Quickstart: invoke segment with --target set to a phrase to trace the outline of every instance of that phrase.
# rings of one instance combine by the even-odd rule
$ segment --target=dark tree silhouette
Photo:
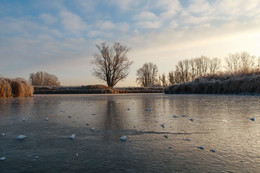
[[[119,81],[125,78],[126,78],[129,73],[130,66],[134,63],[128,59],[127,54],[130,49],[126,46],[125,46],[120,43],[116,43],[111,47],[107,45],[105,44],[107,43],[101,43],[100,45],[96,45],[99,51],[99,53],[94,54],[94,59],[92,63],[97,67],[94,70],[93,75],[97,77],[97,78],[106,82],[108,86],[112,87],[116,85]]]

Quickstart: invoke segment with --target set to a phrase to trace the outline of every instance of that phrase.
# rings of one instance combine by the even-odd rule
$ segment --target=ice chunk
[[[1,156],[0,161],[4,161],[6,158],[7,157],[2,157]]]
[[[15,139],[19,140],[23,140],[28,136],[23,135],[20,135]]]
[[[145,108],[145,111],[151,111],[151,109],[149,108]]]
[[[69,140],[70,138],[71,140],[75,138],[76,135],[75,134],[71,134],[73,135],[69,136]]]
[[[120,137],[120,140],[124,142],[127,141],[127,136],[124,136]]]
[[[255,121],[255,118],[250,118],[251,121]]]

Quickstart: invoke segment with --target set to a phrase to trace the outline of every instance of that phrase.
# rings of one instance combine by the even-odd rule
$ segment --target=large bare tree
[[[128,47],[116,42],[113,46],[106,45],[106,43],[101,43],[100,45],[96,45],[99,51],[99,53],[94,54],[94,59],[92,63],[96,66],[94,69],[93,75],[97,77],[97,78],[106,82],[108,86],[112,87],[116,85],[119,81],[127,77],[128,76],[130,67],[133,62],[128,59],[127,54],[128,53],[130,49]]]
[[[30,83],[35,86],[59,86],[61,85],[59,81],[58,77],[52,74],[50,74],[46,72],[38,71],[40,72],[35,73],[31,73],[29,79]]]
[[[145,63],[142,67],[137,70],[137,80],[136,78],[137,83],[141,84],[141,86],[146,87],[150,87],[154,86],[157,81],[156,76],[157,78],[158,70],[157,65],[150,62],[151,63]]]

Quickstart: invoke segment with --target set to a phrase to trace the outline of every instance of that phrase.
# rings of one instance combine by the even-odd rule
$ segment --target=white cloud
[[[110,21],[98,21],[96,25],[96,27],[100,30],[110,30],[115,28],[115,24]]]
[[[112,0],[107,3],[112,4],[115,6],[120,8],[121,10],[126,11],[127,11],[134,8],[134,7],[138,7],[140,3],[140,1],[136,0],[132,1],[134,0]]]
[[[193,13],[197,13],[202,14],[209,13],[212,9],[213,8],[209,5],[208,1],[204,0],[192,0],[194,1],[189,1],[191,2],[187,10],[188,12]]]
[[[154,20],[158,18],[155,14],[149,11],[143,11],[137,15],[134,16],[134,20]]]
[[[107,32],[98,30],[90,30],[87,34],[87,36],[91,38],[96,37],[103,37],[107,38],[112,37],[112,33]]]
[[[162,1],[157,1],[157,5],[163,9],[164,10],[160,15],[160,16],[163,20],[172,19],[178,12],[182,10],[182,8],[178,0],[164,0]]]
[[[125,23],[118,23],[116,28],[121,32],[126,32],[130,29],[129,24]]]
[[[41,24],[31,21],[31,19],[30,18],[26,18],[20,17],[22,18],[15,18],[8,17],[0,19],[0,33],[2,33],[1,35],[5,37],[5,34],[22,33],[23,37],[24,36],[32,37],[32,33],[43,33],[51,35],[60,37],[62,35],[60,31],[54,28],[50,28],[46,26],[42,26]]]
[[[81,17],[76,14],[72,13],[68,11],[61,11],[60,14],[61,22],[65,30],[70,31],[72,33],[76,34],[80,34],[80,32],[86,30],[87,28],[87,24],[83,21]]]
[[[158,21],[145,21],[143,22],[137,22],[136,24],[139,28],[146,29],[157,29],[161,27],[163,25]]]
[[[53,24],[57,22],[57,19],[51,15],[46,13],[44,13],[40,15],[40,18],[47,24]]]

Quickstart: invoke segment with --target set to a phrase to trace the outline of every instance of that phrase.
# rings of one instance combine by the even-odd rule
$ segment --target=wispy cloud
[[[61,11],[60,14],[61,23],[65,30],[66,30],[74,34],[79,34],[83,31],[87,29],[87,25],[82,19],[80,16],[74,13],[67,11]]]
[[[56,18],[49,14],[45,13],[44,13],[40,15],[40,18],[45,22],[43,23],[49,24],[53,24],[57,22],[57,18]]]

